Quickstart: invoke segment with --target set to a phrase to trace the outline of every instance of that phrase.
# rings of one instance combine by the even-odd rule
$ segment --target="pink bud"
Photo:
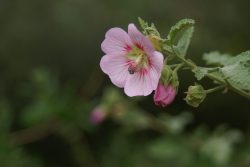
[[[100,107],[96,107],[90,114],[90,122],[93,124],[97,125],[101,123],[105,120],[106,116],[106,114],[104,110]]]
[[[159,105],[163,107],[164,107],[170,104],[174,101],[176,94],[176,90],[173,86],[169,85],[164,85],[160,83],[159,82],[157,89],[155,90],[154,99],[154,103],[159,106]]]

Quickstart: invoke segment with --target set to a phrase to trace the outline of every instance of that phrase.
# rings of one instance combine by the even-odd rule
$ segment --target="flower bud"
[[[196,85],[192,86],[189,86],[186,98],[185,99],[185,100],[190,106],[197,107],[201,104],[206,97],[206,92],[202,86],[200,85]]]
[[[177,93],[178,88],[179,84],[177,72],[172,70],[168,65],[165,65],[163,70],[161,76],[160,80],[154,95],[154,103],[159,106],[165,107],[172,103],[174,100]]]
[[[107,115],[105,111],[105,110],[98,106],[99,107],[94,108],[94,109],[90,114],[90,122],[93,124],[97,125],[102,123],[105,119]]]
[[[154,103],[159,106],[165,107],[173,102],[175,98],[176,94],[176,90],[173,86],[169,85],[166,85],[159,83],[157,89],[155,90],[154,99]]]

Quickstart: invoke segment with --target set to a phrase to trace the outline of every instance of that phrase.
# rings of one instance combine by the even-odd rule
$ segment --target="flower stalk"
[[[216,92],[225,88],[225,86],[223,85],[219,85],[219,86],[209,89],[208,89],[204,91],[208,94]]]

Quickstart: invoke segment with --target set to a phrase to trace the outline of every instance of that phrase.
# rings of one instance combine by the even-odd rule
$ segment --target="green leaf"
[[[222,70],[223,74],[224,74],[228,81],[231,85],[241,89],[250,91],[250,58],[249,59],[248,61],[243,60],[242,62],[239,58],[239,61],[233,64],[223,67]],[[250,54],[248,56],[250,57]]]
[[[207,61],[206,62],[206,64],[211,65],[226,65],[228,61],[228,60],[232,58],[232,56],[228,54],[221,54],[221,53],[217,51],[213,51],[209,53],[205,53],[203,56],[203,60]]]
[[[175,51],[182,56],[185,56],[191,40],[194,29],[194,27],[195,21],[191,19],[182,19],[184,20],[180,20],[177,24],[172,27],[167,38],[167,44],[174,47]]]
[[[220,68],[210,68],[202,67],[198,67],[193,70],[193,71],[195,74],[195,78],[196,76],[197,80],[200,80],[205,77],[208,73],[213,73],[214,75],[217,71],[218,74],[220,72]]]
[[[234,57],[227,54],[221,54],[218,52],[213,52],[204,55],[204,59],[210,64],[219,64],[225,66],[221,68],[220,67],[219,71],[223,77],[223,79],[228,81],[231,85],[237,88],[244,90],[250,90],[250,51],[246,51]]]
[[[233,57],[227,61],[226,61],[225,65],[231,65],[238,62],[246,62],[250,61],[250,51],[245,51],[247,52],[244,52],[238,55]]]
[[[145,33],[148,33],[144,30],[149,27],[148,23],[141,18],[139,16],[138,19],[140,25],[144,32],[142,32],[146,35],[149,35]]]
[[[250,51],[247,51],[240,54],[236,56],[231,56],[228,54],[222,54],[216,51],[215,51],[203,55],[203,59],[208,63],[206,64],[215,64],[224,66],[220,68],[214,68],[218,70],[216,71],[209,71],[208,68],[199,68],[194,71],[197,78],[198,79],[199,79],[203,78],[206,74],[207,73],[214,73],[218,76],[225,80],[234,87],[238,88],[243,90],[250,91]]]
[[[191,19],[183,19],[181,20],[172,27],[171,28],[171,29],[168,35],[167,40],[171,42],[172,44],[176,42],[176,40],[178,40],[177,36],[181,34],[178,34],[186,28],[191,26],[192,27],[195,23],[195,21]]]
[[[208,68],[207,68],[200,67],[196,68],[192,71],[195,73],[195,78],[196,76],[197,80],[200,80],[205,77],[206,74],[208,74]]]
[[[149,22],[144,21],[143,19],[139,17],[138,20],[140,25],[143,30],[143,33],[146,35],[152,35],[159,38],[160,40],[164,40],[160,38],[160,34],[159,32],[153,23],[151,23],[150,27],[148,23]]]

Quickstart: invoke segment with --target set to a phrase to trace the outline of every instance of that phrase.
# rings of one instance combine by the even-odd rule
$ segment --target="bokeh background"
[[[232,166],[250,166],[250,152],[248,148],[248,139],[250,111],[249,100],[230,92],[226,94],[218,93],[209,95],[205,102],[197,109],[190,108],[183,100],[187,87],[195,82],[193,75],[187,71],[180,72],[181,85],[175,102],[167,108],[160,108],[153,105],[152,96],[144,98],[131,98],[125,97],[122,89],[109,89],[113,86],[106,75],[100,70],[99,62],[103,54],[100,45],[104,38],[105,32],[111,27],[121,27],[127,30],[127,25],[132,22],[137,24],[137,16],[141,17],[149,22],[154,22],[162,36],[166,36],[171,26],[183,18],[193,18],[196,22],[195,33],[188,54],[189,58],[203,65],[202,53],[217,50],[227,53],[236,54],[250,49],[250,35],[249,31],[250,21],[249,8],[250,2],[246,0],[212,0],[208,1],[196,0],[153,0],[56,0],[0,0],[0,95],[1,99],[0,116],[0,167],[43,166],[49,167],[100,166],[118,167],[147,166],[221,166],[230,164]],[[121,110],[123,114],[109,118],[100,125],[93,125],[89,120],[89,114],[93,109],[107,103],[111,105],[110,110]],[[167,116],[169,122],[176,122],[167,126],[168,132],[159,132],[159,126],[152,129],[152,120]],[[244,150],[234,150],[234,141],[238,141],[241,137],[240,145]],[[206,79],[200,82],[207,88],[212,87],[212,82]],[[123,120],[123,115],[131,110],[138,114],[130,115],[128,119]],[[225,147],[209,152],[205,148],[218,147],[226,143]],[[141,124],[136,121],[131,123],[129,120],[135,120],[146,117]],[[142,154],[148,146],[149,155]],[[244,154],[237,159],[233,154]],[[175,125],[182,130],[171,129]],[[219,136],[220,140],[212,141]],[[184,111],[189,114],[183,116]],[[187,121],[191,123],[186,126]]]

